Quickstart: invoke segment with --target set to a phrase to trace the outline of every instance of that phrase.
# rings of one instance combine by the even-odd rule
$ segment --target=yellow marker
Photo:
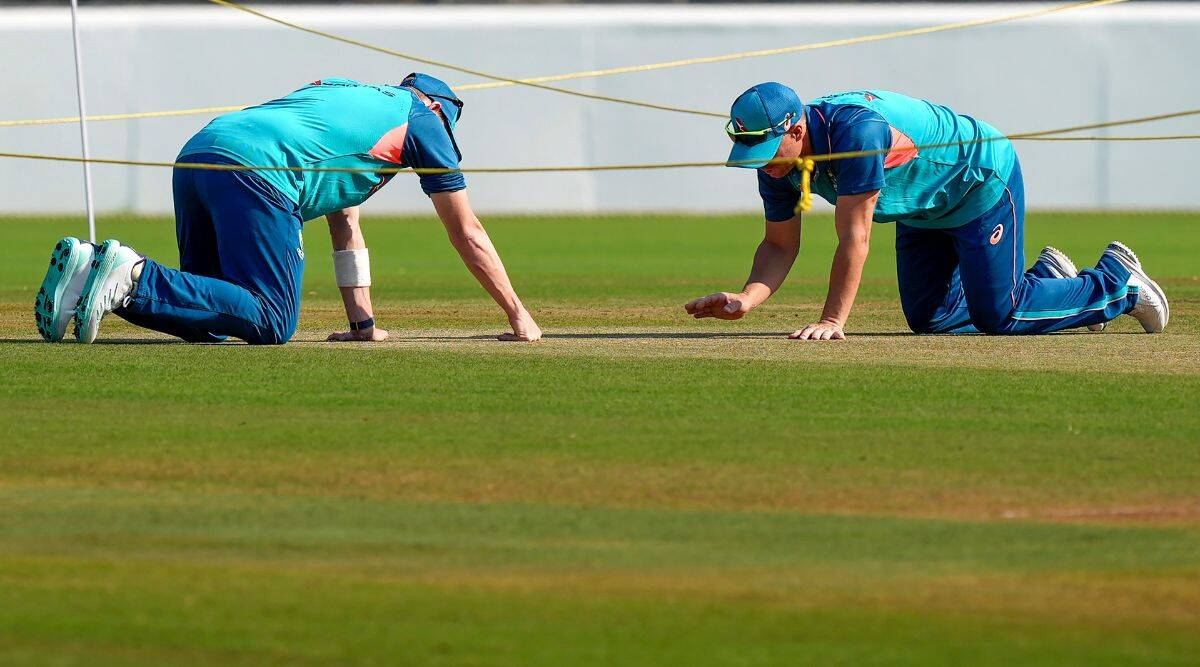
[[[800,170],[801,174],[801,196],[795,209],[795,214],[799,215],[803,212],[811,211],[813,201],[811,187],[811,177],[815,167],[815,161],[810,158],[796,158],[796,169]]]

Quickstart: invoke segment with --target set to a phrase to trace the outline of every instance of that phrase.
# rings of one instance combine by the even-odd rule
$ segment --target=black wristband
[[[368,318],[358,322],[350,322],[349,325],[350,330],[357,331],[372,328],[375,326],[375,322],[373,318]]]

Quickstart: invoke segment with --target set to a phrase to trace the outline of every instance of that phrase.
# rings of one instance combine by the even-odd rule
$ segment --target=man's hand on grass
[[[539,340],[542,336],[542,332],[540,328],[527,311],[522,312],[509,318],[510,324],[512,331],[503,333],[497,336],[498,340],[506,342],[533,342]]]
[[[333,332],[326,339],[327,342],[379,342],[387,340],[389,332],[378,327],[372,327],[367,329]]]
[[[743,294],[721,292],[702,297],[685,304],[685,311],[697,319],[712,317],[727,320],[735,320],[740,319],[754,307]]]
[[[842,325],[830,320],[824,320],[808,325],[802,329],[794,332],[788,336],[789,339],[808,340],[844,340],[845,336]]]

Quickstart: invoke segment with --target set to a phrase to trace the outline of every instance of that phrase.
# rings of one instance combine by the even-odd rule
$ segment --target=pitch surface
[[[1170,332],[1148,337],[1128,318],[1101,334],[1072,333],[1034,338],[906,336],[896,300],[891,228],[878,225],[863,291],[845,343],[790,342],[780,336],[817,316],[834,239],[828,217],[813,216],[794,276],[773,302],[739,323],[693,322],[680,308],[692,296],[740,286],[762,225],[745,217],[494,218],[487,221],[518,288],[549,335],[535,346],[493,342],[503,319],[459,263],[435,220],[364,219],[375,275],[378,318],[394,337],[384,345],[318,343],[342,322],[322,223],[308,227],[305,309],[296,343],[274,348],[184,345],[106,319],[100,346],[48,345],[37,340],[30,312],[47,251],[79,222],[46,218],[0,220],[0,369],[0,662],[19,664],[368,664],[473,665],[707,664],[1183,664],[1200,654],[1200,233],[1193,215],[1031,215],[1027,252],[1051,241],[1086,266],[1112,238],[1130,243],[1173,300]],[[175,259],[172,224],[164,219],[101,219],[102,231],[169,263]]]

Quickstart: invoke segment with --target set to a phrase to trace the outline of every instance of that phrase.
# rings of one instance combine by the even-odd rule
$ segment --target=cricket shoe
[[[101,320],[110,312],[127,304],[136,283],[134,273],[144,259],[137,252],[113,239],[104,242],[97,250],[91,264],[91,272],[79,298],[75,313],[76,339],[83,343],[91,343],[96,339]]]
[[[34,315],[39,333],[47,342],[59,342],[64,338],[67,328],[75,314],[75,307],[90,273],[96,246],[68,235],[57,242],[50,257],[48,270],[35,299]]]
[[[1071,259],[1063,252],[1051,246],[1046,246],[1040,253],[1035,263],[1043,264],[1055,278],[1075,278],[1078,274],[1078,269]],[[1088,331],[1099,332],[1104,330],[1107,323],[1099,323],[1086,326]]]
[[[1110,256],[1127,269],[1131,274],[1127,285],[1138,288],[1138,297],[1135,306],[1128,314],[1137,319],[1147,333],[1160,333],[1167,327],[1170,313],[1169,305],[1164,292],[1159,285],[1148,276],[1135,253],[1122,243],[1115,241],[1110,243],[1104,252],[1104,256]]]

